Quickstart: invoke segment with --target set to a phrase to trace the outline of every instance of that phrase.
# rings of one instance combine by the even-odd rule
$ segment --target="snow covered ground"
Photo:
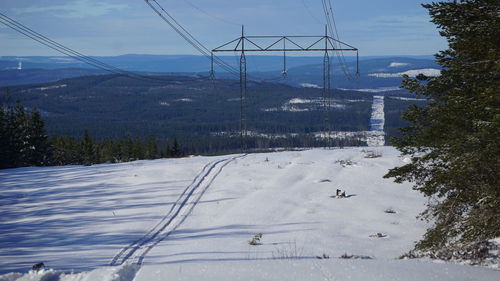
[[[383,146],[385,143],[385,137],[384,126],[385,122],[384,105],[384,96],[374,96],[373,99],[372,110],[370,122],[370,130],[368,133],[366,138],[368,146]]]
[[[407,184],[399,185],[382,178],[388,169],[406,162],[392,147],[325,149],[303,151],[170,159],[103,165],[13,169],[0,171],[1,194],[0,203],[0,280],[91,281],[222,280],[500,280],[500,271],[485,268],[416,260],[398,260],[398,256],[409,250],[425,231],[426,224],[414,218],[424,208],[425,199]],[[38,272],[25,273],[37,262],[44,262],[50,269]],[[248,242],[258,233],[263,234],[258,245],[251,246]],[[332,198],[338,188],[346,191],[347,198]],[[366,158],[374,154],[382,157]]]
[[[374,73],[368,74],[368,76],[380,78],[391,78],[402,77],[403,75],[407,75],[410,77],[415,77],[419,75],[419,74],[423,74],[429,77],[433,77],[440,76],[441,74],[441,70],[432,68],[427,68],[425,69],[414,69],[402,72],[396,73]]]

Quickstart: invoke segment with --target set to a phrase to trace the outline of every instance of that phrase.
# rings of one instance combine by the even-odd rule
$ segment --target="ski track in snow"
[[[193,210],[203,195],[220,173],[222,172],[223,168],[236,159],[245,157],[247,155],[240,155],[216,161],[213,161],[204,166],[202,170],[184,190],[167,214],[151,229],[142,237],[122,249],[112,260],[110,264],[112,266],[121,265],[125,263],[132,263],[141,266],[146,256],[155,246],[166,238],[181,225]]]

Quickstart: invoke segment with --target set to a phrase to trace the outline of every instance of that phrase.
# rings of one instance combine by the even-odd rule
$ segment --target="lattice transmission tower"
[[[329,52],[338,52],[349,51],[356,52],[356,73],[359,74],[359,54],[358,49],[348,44],[338,40],[328,35],[328,27],[325,25],[325,34],[317,36],[249,36],[245,35],[244,27],[242,25],[241,36],[222,45],[212,50],[212,64],[210,74],[214,78],[214,66],[213,53],[220,52],[229,52],[240,53],[239,68],[240,94],[240,134],[242,149],[245,149],[245,140],[248,134],[245,104],[245,100],[247,97],[247,65],[246,52],[258,52],[262,53],[271,52],[283,52],[283,75],[285,78],[287,74],[286,63],[286,56],[287,52],[324,52],[323,65],[323,80],[322,103],[325,110],[325,123],[327,126],[327,146],[331,146],[331,118],[330,111],[332,106],[331,101],[331,61]],[[267,40],[266,44],[257,41],[260,40]]]

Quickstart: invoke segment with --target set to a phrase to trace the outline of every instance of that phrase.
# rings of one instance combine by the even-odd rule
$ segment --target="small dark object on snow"
[[[249,242],[249,244],[254,246],[259,245],[261,245],[260,240],[262,237],[262,233],[257,233]]]
[[[342,191],[339,189],[336,190],[336,194],[335,196],[331,196],[333,199],[333,197],[338,198],[347,198],[345,191]]]
[[[373,234],[368,237],[377,238],[383,238],[387,236],[388,235],[386,235],[382,233],[375,233],[377,234]]]
[[[352,255],[350,255],[346,253],[345,253],[341,256],[339,257],[342,259],[373,259],[372,257],[368,256]]]
[[[316,256],[317,259],[329,259],[330,257],[330,256],[324,253],[323,254],[322,256]]]
[[[387,209],[384,211],[385,213],[394,214],[397,212],[391,208],[390,208],[388,209]]]
[[[45,266],[43,262],[39,262],[41,263],[37,263],[32,266],[32,270],[36,272],[37,272],[44,268]]]

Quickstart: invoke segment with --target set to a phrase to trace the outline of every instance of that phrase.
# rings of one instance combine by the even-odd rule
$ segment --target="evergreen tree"
[[[31,114],[29,122],[28,135],[29,136],[27,144],[26,160],[30,165],[41,166],[50,164],[50,146],[47,135],[45,134],[44,123],[38,110],[34,110]]]
[[[133,160],[144,159],[145,151],[145,149],[141,139],[138,137],[137,136],[133,145],[133,151],[132,158]]]
[[[499,52],[500,40],[499,1],[485,0],[460,0],[449,2],[437,2],[423,6],[428,9],[434,23],[440,28],[440,34],[448,40],[450,48],[436,55],[436,60],[443,68],[441,76],[432,78],[421,75],[414,79],[404,78],[403,87],[413,92],[427,97],[430,102],[426,107],[420,108],[415,106],[408,109],[403,118],[410,122],[409,126],[402,129],[402,136],[394,140],[394,144],[403,154],[411,156],[411,163],[391,170],[385,177],[395,177],[396,182],[410,181],[414,183],[414,189],[435,200],[429,200],[427,211],[422,214],[424,218],[433,220],[434,224],[415,248],[422,253],[438,254],[457,252],[456,249],[465,250],[487,239],[500,237],[500,186],[498,179],[500,172],[500,108],[499,88],[500,76]]]
[[[171,157],[171,151],[170,146],[168,142],[169,141],[166,141],[163,148],[161,155],[163,158],[167,158]]]
[[[133,142],[130,136],[125,137],[120,143],[120,161],[122,161],[127,162],[132,160],[133,158],[133,149],[134,147]]]
[[[146,139],[146,146],[145,159],[154,159],[158,158],[158,150],[155,138],[152,136],[148,136]]]
[[[91,165],[96,163],[96,149],[94,143],[94,142],[88,131],[89,130],[85,130],[83,139],[81,143],[82,154],[83,162],[84,165]]]
[[[99,162],[102,163],[108,162],[112,162],[114,161],[113,146],[113,142],[108,139],[106,139],[100,143],[99,156]]]
[[[181,155],[181,153],[179,145],[176,137],[174,137],[171,150],[170,153],[171,157],[180,157]]]
[[[8,163],[9,151],[10,150],[9,146],[8,137],[9,139],[8,133],[9,135],[8,128],[8,116],[3,104],[0,104],[0,169],[6,168],[8,167]]]
[[[8,138],[9,142],[11,163],[11,167],[21,167],[29,165],[28,158],[29,143],[28,120],[24,107],[21,103],[17,102],[15,106],[10,109],[10,120],[8,130],[9,130],[9,134]]]

